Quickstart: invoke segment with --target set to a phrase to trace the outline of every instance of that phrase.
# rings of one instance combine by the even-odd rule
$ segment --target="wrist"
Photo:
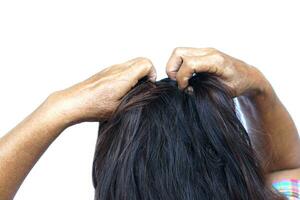
[[[272,106],[277,102],[278,98],[274,90],[269,82],[264,76],[261,72],[258,73],[262,74],[257,76],[256,85],[255,89],[252,90],[252,92],[248,92],[247,94],[243,95],[243,98],[248,100],[247,101],[250,103],[258,105],[258,104],[262,104],[265,106]]]
[[[249,70],[250,69],[247,76],[249,77],[248,83],[249,81],[250,85],[249,88],[247,91],[243,96],[251,97],[253,98],[261,96],[266,96],[270,95],[275,92],[274,91],[271,85],[261,71],[256,68],[252,66],[249,66]]]
[[[74,120],[71,114],[71,113],[66,110],[63,102],[63,98],[60,97],[59,92],[52,92],[41,105],[38,109],[38,113],[42,114],[46,119],[56,126],[61,129],[64,129],[74,124]]]

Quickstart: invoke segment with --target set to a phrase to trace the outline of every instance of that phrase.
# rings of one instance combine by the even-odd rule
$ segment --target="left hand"
[[[181,47],[174,50],[167,64],[166,72],[171,79],[177,80],[180,89],[185,89],[188,85],[188,80],[192,77],[194,73],[198,73],[205,72],[213,74],[219,77],[222,82],[229,87],[233,96],[252,95],[263,94],[271,88],[269,83],[262,73],[256,68],[238,59],[228,55],[216,49],[212,48],[187,48]]]

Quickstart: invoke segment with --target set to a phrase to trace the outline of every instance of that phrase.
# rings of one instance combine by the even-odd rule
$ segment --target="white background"
[[[252,1],[187,1],[159,1],[125,0],[121,1],[57,0],[46,1],[40,0],[0,0],[0,111],[0,136],[4,135],[26,116],[32,112],[51,92],[67,87],[87,78],[107,66],[139,56],[150,57],[157,69],[159,79],[165,77],[165,65],[172,49],[178,46],[205,47],[214,47],[231,55],[241,59],[261,69],[270,81],[297,124],[300,125],[300,98],[299,94],[300,42],[300,1]],[[82,123],[68,129],[54,142],[29,174],[16,196],[15,200],[93,199],[93,190],[91,178],[92,161],[98,125],[97,123]]]

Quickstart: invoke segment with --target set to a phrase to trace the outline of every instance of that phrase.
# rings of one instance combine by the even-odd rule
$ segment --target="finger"
[[[167,63],[166,68],[166,72],[169,78],[176,80],[176,74],[178,71],[183,61],[183,58],[181,57],[194,56],[203,56],[208,55],[218,50],[214,49],[215,48],[198,48],[182,47],[178,47],[174,49],[172,54]]]
[[[127,61],[123,63],[113,65],[109,67],[107,67],[103,69],[99,72],[93,75],[84,81],[89,82],[93,82],[98,80],[104,72],[108,72],[109,71],[118,69],[118,71],[124,71],[125,67],[126,69],[127,67],[132,65],[142,59],[143,59],[142,57],[138,57]]]
[[[149,73],[148,74],[149,80],[154,83],[155,82],[156,82],[157,77],[157,73],[155,68],[156,67],[152,66]]]
[[[188,80],[192,77],[194,73],[199,73],[203,72],[212,73],[218,75],[220,74],[221,68],[221,64],[218,59],[215,58],[215,56],[203,56],[201,57],[187,57],[183,59],[183,63],[178,72],[176,75],[176,79],[178,83],[179,88],[181,89],[185,89],[188,85]]]
[[[131,66],[134,71],[135,76],[135,80],[137,81],[142,78],[146,76],[148,77],[150,81],[155,82],[157,77],[157,74],[155,69],[151,61],[147,58],[137,58],[136,60]]]
[[[122,66],[130,66],[134,64],[139,61],[143,60],[144,59],[148,59],[146,58],[140,57],[136,57],[136,58],[129,60],[123,63],[122,62]]]
[[[179,53],[179,48],[175,48],[172,53],[167,63],[166,68],[166,72],[169,78],[173,79],[174,81],[176,78],[176,74],[181,65],[183,60],[182,59]]]

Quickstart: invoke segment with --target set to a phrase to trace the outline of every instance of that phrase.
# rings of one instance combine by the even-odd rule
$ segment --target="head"
[[[144,79],[123,98],[119,106],[111,118],[104,122],[100,123],[93,166],[93,180],[95,188],[95,200],[136,200],[140,199],[157,200],[167,200],[184,199],[189,200],[210,199],[223,200],[244,199],[255,200],[282,199],[282,197],[266,187],[264,173],[253,149],[248,135],[236,114],[234,102],[228,89],[214,76],[204,73],[193,76],[188,82],[194,91],[188,92],[179,90],[175,81],[167,79],[152,83]]]

